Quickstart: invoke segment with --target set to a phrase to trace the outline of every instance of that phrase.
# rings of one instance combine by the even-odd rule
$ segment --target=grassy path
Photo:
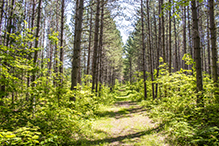
[[[112,106],[102,106],[98,114],[99,118],[92,122],[91,126],[92,132],[91,136],[82,142],[80,142],[80,145],[89,145],[118,146],[132,146],[136,145],[147,146],[164,146],[168,145],[164,143],[164,138],[160,133],[158,135],[159,129],[146,115],[147,111],[138,105],[134,102],[129,101],[125,96],[121,96],[123,97],[118,97],[118,101]]]

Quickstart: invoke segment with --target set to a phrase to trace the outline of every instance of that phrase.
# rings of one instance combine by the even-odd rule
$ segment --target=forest
[[[200,146],[219,146],[219,83],[218,79],[219,71],[218,51],[219,43],[219,1],[215,0],[0,0],[0,145],[4,146],[11,145],[44,145],[48,146],[65,145],[99,145],[103,146],[126,145],[161,146],[177,145]],[[121,30],[127,32],[126,40]],[[126,22],[133,22],[128,28]],[[118,26],[118,21],[123,24]],[[128,10],[132,16],[128,15]]]

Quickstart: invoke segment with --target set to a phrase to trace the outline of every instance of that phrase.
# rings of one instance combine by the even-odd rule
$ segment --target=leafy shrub
[[[38,131],[39,129],[40,128],[36,126],[32,126],[32,124],[29,124],[30,126],[18,128],[18,129],[12,132],[10,131],[5,130],[2,132],[0,132],[0,144],[3,145],[34,145],[39,144],[39,139],[41,134],[42,133]]]
[[[201,93],[196,93],[196,74],[190,70],[185,70],[181,69],[180,71],[170,74],[167,69],[165,63],[160,66],[160,74],[154,83],[157,83],[160,91],[157,99],[153,100],[150,98],[145,101],[142,101],[141,104],[151,110],[150,111],[149,116],[156,122],[163,124],[165,128],[165,132],[172,144],[177,145],[218,145],[219,143],[218,139],[219,139],[218,129],[219,125],[219,109],[219,104],[217,104],[213,93],[215,89],[212,81],[207,74],[204,74],[203,83],[204,92],[202,93],[204,105],[204,107],[200,107],[196,105],[197,95]],[[139,100],[134,96],[139,96],[139,92],[131,92],[135,94],[132,95],[134,100]],[[132,88],[136,91],[139,91],[136,87],[139,83],[134,83]],[[141,83],[141,88],[143,88],[143,83]],[[149,97],[151,96],[150,93],[148,93]],[[191,61],[186,61],[191,63]]]

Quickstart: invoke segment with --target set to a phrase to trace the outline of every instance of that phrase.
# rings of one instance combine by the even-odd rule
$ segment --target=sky
[[[122,39],[124,44],[125,44],[127,40],[129,35],[134,29],[134,25],[136,18],[136,10],[139,6],[139,3],[135,2],[131,2],[131,0],[124,2],[121,0],[120,0],[121,8],[120,10],[115,10],[114,14],[115,13],[119,13],[122,14],[118,16],[114,19],[116,22],[117,28],[121,33]]]
[[[114,19],[116,22],[117,29],[121,32],[122,39],[124,44],[125,44],[127,40],[129,35],[134,29],[134,25],[133,25],[135,21],[136,17],[135,18],[136,12],[135,8],[136,9],[140,6],[138,2],[136,2],[140,0],[119,0],[113,4],[117,6],[119,5],[121,7],[117,8],[113,8],[111,12],[112,12],[112,15],[116,15],[116,17]],[[72,7],[73,7],[70,2],[67,7],[67,22],[69,25],[70,21],[72,12]]]

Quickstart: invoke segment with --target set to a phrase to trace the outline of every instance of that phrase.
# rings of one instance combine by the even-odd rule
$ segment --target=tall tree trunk
[[[172,8],[170,6],[169,15],[169,73],[171,73],[172,69],[171,70],[172,64],[172,56],[171,43],[172,39],[171,41],[171,12]],[[171,4],[171,0],[169,0],[170,5]]]
[[[155,37],[155,47],[157,52],[155,53],[157,53],[156,56],[156,64],[157,74],[156,75],[158,80],[159,70],[159,48],[157,34],[157,27],[155,13],[155,8],[154,10],[154,14],[153,19],[154,17],[154,23]],[[156,82],[155,91],[155,98],[157,98],[158,94],[158,85]],[[160,16],[159,18],[159,29],[160,27]],[[160,7],[159,8],[159,14],[160,12]],[[160,6],[160,2],[159,1],[159,6]],[[159,30],[160,32],[160,29]],[[159,38],[160,40],[160,37]]]
[[[211,57],[210,52],[211,52],[210,49],[210,41],[209,28],[209,17],[207,14],[207,45],[208,59],[208,73],[210,76],[211,79],[211,62],[210,59],[211,61],[210,55]]]
[[[80,58],[81,44],[81,40],[82,26],[83,10],[84,4],[84,0],[77,0],[76,11],[77,15],[76,13],[75,24],[76,25],[75,27],[74,50],[72,64],[71,82],[71,90],[76,90],[77,83],[78,79],[77,81],[79,66]],[[76,98],[72,99],[75,100],[75,99]]]
[[[89,31],[89,42],[88,53],[87,68],[87,73],[89,76],[90,72],[90,56],[91,52],[90,54],[91,50],[91,46],[92,40],[91,42],[92,32],[92,27],[93,21],[92,23],[93,15],[93,11],[91,6],[90,9],[90,19],[89,26],[90,24],[89,28],[90,26]],[[91,0],[90,3],[91,5],[93,1],[93,0]]]
[[[31,21],[31,29],[33,29],[34,25],[35,11],[35,0],[32,0],[32,14],[31,18],[32,16]],[[30,75],[30,71],[28,71],[27,74],[27,88],[31,87],[30,86],[30,81],[31,83],[30,79],[31,81]],[[26,101],[30,100],[29,99],[29,94],[27,91],[26,96]],[[29,55],[28,57],[29,61],[31,59],[31,55]],[[32,46],[32,43],[31,42],[29,48],[33,47]]]
[[[164,22],[164,18],[163,5],[163,0],[161,0],[161,13],[162,17],[161,15],[162,19],[162,29],[161,27],[162,31],[162,43],[163,53],[163,57],[164,63],[168,62],[166,60],[165,47],[165,31]]]
[[[160,54],[159,53],[162,49],[161,45],[158,45],[157,48],[157,79],[159,75],[159,58]],[[162,27],[162,21],[160,16],[159,16],[159,30],[159,34],[161,34],[162,29],[161,25]],[[154,97],[158,98],[158,84],[156,84],[156,92],[155,90],[156,94],[155,93],[156,96]],[[161,0],[159,0],[159,15],[160,15],[161,15]],[[158,40],[158,42],[161,42],[161,35],[159,35]]]
[[[10,9],[11,7],[10,11],[10,15],[8,19],[9,21],[7,28],[8,35],[7,33],[6,47],[7,46],[9,46],[10,36],[10,34],[12,30],[12,21],[13,17],[14,7],[15,2],[16,1],[12,0],[11,3]]]
[[[101,13],[101,25],[100,30],[99,45],[99,52],[100,56],[99,54],[100,60],[100,66],[99,79],[100,83],[99,87],[99,91],[101,91],[101,86],[103,82],[102,81],[103,67],[102,63],[102,59],[103,55],[102,56],[103,46],[103,30],[104,22],[103,24],[104,14],[104,0],[101,1],[102,6]],[[101,95],[100,93],[99,95]]]
[[[143,58],[143,64],[142,62],[143,68],[143,74],[144,88],[144,98],[146,101],[147,97],[147,93],[146,82],[146,77],[145,62],[145,43],[144,38],[145,40],[144,31],[144,22],[143,7],[143,0],[141,0],[141,17],[142,31],[142,35],[141,33],[142,37],[142,44]]]
[[[188,36],[189,40],[188,39],[189,43],[189,51],[192,58],[194,58],[193,55],[194,57],[193,53],[192,46],[191,31],[191,27],[190,18],[191,20],[190,15],[190,7],[188,6],[187,10],[188,24],[188,34],[189,32]],[[191,66],[190,64],[189,69],[192,69],[192,65]]]
[[[5,2],[6,1],[2,0],[1,10],[0,19],[0,43],[2,43],[2,36],[1,38],[2,32],[1,30],[2,26],[2,22],[4,10],[4,4]]]
[[[192,10],[193,26],[194,33],[193,36],[194,47],[195,53],[196,71],[196,87],[197,85],[196,89],[198,94],[197,97],[197,104],[201,106],[203,106],[203,98],[202,93],[203,89],[202,74],[201,56],[200,37],[199,35],[198,22],[197,13],[196,0],[193,0],[191,1],[192,5]]]
[[[95,89],[96,93],[98,91],[98,87],[99,77],[99,62],[100,64],[99,58],[100,60],[99,54],[100,56],[99,47],[99,42],[98,42],[97,51],[97,55],[96,59],[97,57],[96,62],[96,76]],[[98,41],[99,41],[99,31],[98,33]]]
[[[95,25],[95,29],[94,44],[94,48],[93,59],[93,63],[92,63],[93,65],[92,70],[93,74],[92,79],[92,90],[93,92],[95,88],[95,84],[97,79],[97,66],[98,68],[97,62],[97,58],[98,42],[98,38],[99,34],[98,36],[99,30],[99,23],[100,7],[100,0],[97,0],[96,15]]]
[[[208,1],[209,5],[209,11],[210,21],[210,25],[211,41],[212,57],[212,67],[213,77],[213,81],[215,85],[216,88],[218,88],[218,82],[217,65],[217,57],[218,59],[217,53],[219,52],[217,52],[216,35],[217,35],[216,32],[215,18],[214,13],[214,0],[210,0]],[[215,90],[216,102],[219,103],[219,93],[218,89]]]
[[[56,82],[57,78],[58,80],[58,44],[59,43],[55,44],[55,48],[54,59],[54,73],[57,75],[54,77],[54,81],[53,82],[55,87],[57,83]],[[59,6],[59,2],[58,4],[59,0],[56,0],[56,10],[58,11],[55,12],[56,16],[56,23],[55,21],[56,25],[56,31],[59,31],[59,12],[58,14],[59,10],[58,12]]]
[[[5,33],[5,37],[4,42],[6,38],[6,46],[9,47],[10,47],[9,45],[10,39],[11,29],[12,31],[11,27],[12,29],[11,25],[12,27],[12,18],[14,17],[12,17],[14,10],[14,2],[16,1],[12,0],[11,3],[10,7],[11,9],[9,11],[9,16],[7,24],[6,23],[6,18],[5,21],[5,25],[6,29]],[[5,84],[1,84],[3,85],[0,85],[1,96],[0,97],[2,99],[5,97],[6,89],[6,88]],[[3,99],[2,101],[1,99],[0,104],[0,105],[4,105]],[[4,61],[3,64],[5,65],[8,63]],[[2,6],[2,10],[3,12],[3,8]],[[4,74],[3,77],[4,78],[5,78]],[[13,98],[12,101],[13,103]]]
[[[166,19],[165,23],[166,21],[166,25],[165,28],[166,28],[165,32],[166,30],[165,37],[166,35],[165,40],[165,45],[166,43],[165,48],[165,54],[166,56],[165,55],[166,59],[167,67],[168,69],[168,65],[169,61],[168,62],[169,56],[169,51],[168,46],[169,48],[168,44],[169,46],[168,37],[169,39],[168,32],[169,29],[168,24],[169,24],[168,21],[168,11],[166,11],[166,17],[165,17]]]
[[[130,67],[129,70],[129,80],[131,84],[132,82],[132,59],[131,56],[129,60],[130,60],[129,64],[130,62],[129,67]]]
[[[174,18],[174,29],[175,43],[175,71],[178,71],[179,70],[178,63],[178,54],[177,51],[178,53],[177,49],[178,51],[177,42],[177,38],[176,25],[176,18]],[[173,8],[173,13],[175,13],[175,11]]]
[[[154,90],[154,85],[153,80],[154,82],[153,71],[153,61],[152,56],[153,58],[152,53],[151,38],[151,32],[150,23],[149,8],[149,0],[147,0],[147,13],[148,27],[148,32],[149,30],[148,35],[149,48],[150,54],[150,62],[151,66],[150,69],[152,84],[152,95],[153,99],[155,99]],[[143,24],[143,19],[142,22]]]
[[[65,0],[62,0],[61,16],[61,32],[60,47],[60,65],[61,63],[59,70],[60,73],[63,74],[63,66],[64,58],[63,39],[64,25],[64,14]],[[81,10],[82,8],[81,12],[82,11],[81,13],[83,13],[83,1],[82,4],[82,5],[80,4],[79,10],[80,8],[81,7],[82,7]],[[61,82],[62,84],[62,80],[61,78]],[[82,2],[83,0],[81,0]],[[80,18],[80,14],[79,15]],[[81,14],[82,15],[84,14]]]
[[[39,37],[40,25],[41,9],[41,4],[42,0],[39,0],[38,7],[38,14],[36,28],[36,32],[35,36],[36,36],[34,48],[38,48],[38,44],[39,40],[38,42]],[[37,65],[38,54],[38,50],[35,50],[34,55],[34,57],[33,64],[35,68]],[[33,70],[32,75],[32,88],[36,87],[35,86],[35,83],[33,83],[36,79],[36,72],[37,71]],[[31,108],[33,111],[33,106],[34,98],[32,95],[31,100]]]
[[[58,94],[58,104],[59,106],[60,98],[60,93],[61,95],[60,91],[61,91],[60,89],[62,88],[63,76],[62,78],[63,71],[64,55],[64,51],[63,47],[64,47],[63,43],[63,39],[64,25],[64,14],[65,0],[62,0],[61,9],[61,31],[60,46],[60,63],[59,72],[59,76],[60,80],[59,87],[60,88]],[[56,65],[58,65],[57,63]]]
[[[186,6],[184,6],[183,10],[184,8],[183,13],[183,56],[187,53],[186,48],[187,50],[186,44],[187,46],[186,33]],[[188,66],[187,66],[185,61],[183,59],[182,63],[183,65],[183,69],[188,69]]]
[[[198,11],[199,25],[199,30],[200,38],[201,52],[201,57],[202,63],[201,61],[202,67],[202,71],[206,71],[204,69],[204,52],[205,48],[204,43],[204,37],[202,25],[203,25],[202,22],[202,16],[203,14],[202,9],[202,5],[198,2],[200,1],[197,1],[198,7]]]
[[[79,83],[81,85],[81,70],[82,68],[81,68],[81,50],[79,55],[80,57],[79,57],[79,65],[78,66],[79,66],[79,69],[78,69],[78,76],[77,76],[77,80],[78,80],[77,83]],[[82,49],[81,49],[82,50]]]

